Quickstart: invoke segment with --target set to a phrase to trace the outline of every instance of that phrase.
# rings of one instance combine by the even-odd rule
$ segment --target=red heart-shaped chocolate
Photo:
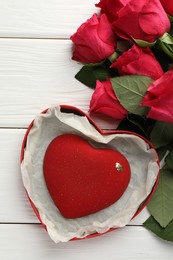
[[[45,154],[43,167],[46,184],[50,194],[55,204],[63,216],[67,218],[76,218],[88,215],[96,212],[109,206],[119,199],[127,188],[130,178],[130,167],[126,158],[119,152],[111,149],[97,148],[93,147],[90,143],[78,135],[70,134],[65,134],[59,136],[52,141],[48,147]]]

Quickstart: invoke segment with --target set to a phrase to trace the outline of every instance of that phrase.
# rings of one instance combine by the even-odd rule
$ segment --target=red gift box
[[[66,115],[75,115],[79,117],[83,117],[87,119],[89,123],[93,126],[95,130],[103,136],[107,136],[116,134],[117,135],[132,135],[138,137],[146,143],[154,152],[156,154],[156,151],[151,143],[143,137],[135,133],[134,133],[127,131],[115,131],[117,130],[111,131],[106,131],[99,128],[96,124],[90,117],[80,110],[74,107],[63,105],[60,106],[60,111]],[[151,198],[156,188],[158,182],[159,174],[159,170],[158,170],[156,179],[150,193],[143,201],[139,206],[138,208],[132,217],[133,218],[138,215],[147,204]],[[28,140],[28,136],[30,132],[33,127],[35,121],[33,121],[28,128],[23,141],[21,153],[21,163],[22,163],[25,157],[25,149],[27,145]],[[32,207],[36,214],[38,218],[47,231],[47,227],[39,212],[39,211],[33,200],[31,199],[29,194],[27,188],[25,187]],[[81,238],[76,238],[74,237],[70,239],[74,239],[91,238],[109,232],[116,229],[117,228],[111,227],[113,228],[110,228],[104,232],[99,233],[95,232],[85,236]],[[50,110],[46,110],[42,112],[43,115],[48,113],[47,112]],[[156,156],[157,158],[157,163],[159,167],[159,160],[157,156],[157,154]],[[23,171],[22,174],[23,176]]]

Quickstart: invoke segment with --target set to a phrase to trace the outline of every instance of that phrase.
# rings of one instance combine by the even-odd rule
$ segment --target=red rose
[[[142,101],[142,106],[146,106],[151,108],[147,117],[162,121],[173,123],[173,71],[168,71],[160,78],[152,83],[149,87],[145,96]]]
[[[107,115],[116,119],[121,119],[125,118],[127,114],[127,110],[121,105],[114,93],[113,88],[112,90],[112,85],[109,79],[107,81],[103,82],[101,82],[97,80],[96,84],[96,88],[95,91],[92,96],[90,103],[90,113],[101,113]]]
[[[94,6],[102,8],[101,9],[101,13],[105,13],[107,16],[110,22],[114,22],[118,17],[118,13],[121,8],[122,8],[132,0],[108,0],[110,1],[106,0],[100,0],[100,2]]]
[[[154,79],[156,79],[160,78],[163,74],[164,73],[159,63],[156,59],[152,52],[149,48],[142,48],[135,45],[133,45],[129,50],[124,52],[111,66],[111,68],[116,68],[118,71],[120,75],[133,75],[135,74],[148,76]]]
[[[173,16],[173,2],[170,0],[160,0],[161,3],[163,7],[168,15]]]
[[[109,56],[114,53],[115,47],[116,47],[116,43],[114,34],[112,30],[112,27],[105,14],[104,14],[99,17],[95,14],[92,17],[80,26],[75,34],[71,36],[70,40],[71,39],[75,45],[72,59],[73,59],[80,62],[87,63],[97,63],[102,61]]]
[[[162,36],[165,32],[169,31],[170,27],[170,23],[168,18],[159,0],[118,0],[114,0],[109,1],[105,0],[102,0],[96,5],[102,7],[101,12],[106,14],[108,18],[112,23],[115,33],[120,37],[125,39],[129,39],[133,38],[149,42],[154,42],[158,38]],[[113,1],[117,8],[113,8]],[[113,15],[114,11],[117,14]],[[112,7],[112,12],[111,10]]]

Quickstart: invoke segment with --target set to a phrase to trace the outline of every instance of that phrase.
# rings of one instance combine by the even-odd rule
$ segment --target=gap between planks
[[[51,38],[47,37],[39,37],[41,38],[37,37],[0,37],[0,39],[7,39],[16,40],[14,39],[18,40],[22,39],[20,40],[26,40],[24,39],[29,40],[70,40],[70,38],[63,38],[49,37]]]
[[[22,130],[27,130],[27,127],[14,127],[16,126],[12,127],[8,127],[4,126],[5,127],[0,127],[0,131],[1,129],[4,130],[19,130],[17,129]]]
[[[1,220],[0,225],[38,225],[42,226],[42,224],[40,223],[26,222],[3,222],[5,221],[2,222]],[[143,224],[138,224],[134,225],[136,224],[130,224],[130,223],[125,226],[127,227],[143,227]],[[122,228],[117,228],[120,229]]]

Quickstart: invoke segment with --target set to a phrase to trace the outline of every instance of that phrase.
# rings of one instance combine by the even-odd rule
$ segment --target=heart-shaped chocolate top
[[[50,194],[55,204],[61,213],[66,218],[76,218],[85,216],[94,213],[111,205],[119,199],[127,188],[130,178],[130,167],[126,158],[120,153],[112,149],[98,148],[93,147],[90,143],[78,135],[70,134],[63,134],[54,139],[49,145],[45,154],[43,167],[46,184]]]

